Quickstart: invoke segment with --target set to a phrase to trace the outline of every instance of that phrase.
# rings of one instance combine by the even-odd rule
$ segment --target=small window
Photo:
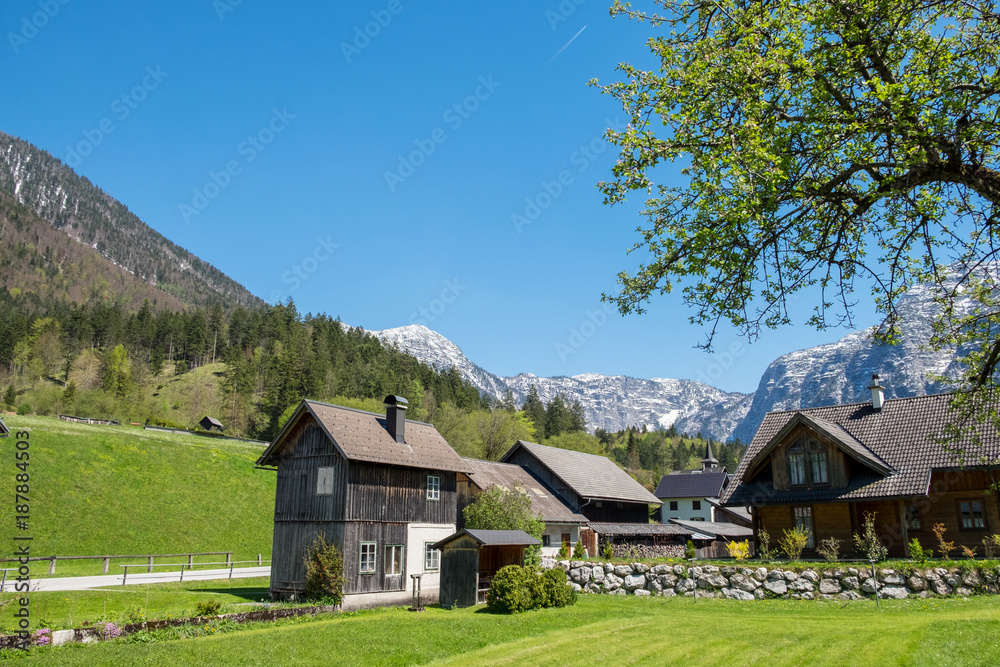
[[[425,542],[425,554],[424,571],[437,571],[440,567],[440,551],[433,548],[433,542]]]
[[[316,495],[332,495],[333,491],[333,477],[334,467],[320,467],[318,470]]]
[[[691,521],[700,521],[702,522],[706,520],[702,517],[692,517]]]
[[[960,519],[960,524],[962,529],[976,530],[985,528],[985,524],[981,502],[977,501],[959,501]]]
[[[905,517],[906,525],[908,530],[917,531],[921,531],[921,520],[919,507],[915,505],[910,505],[905,508]]]
[[[814,440],[810,440],[809,445],[809,455],[811,464],[812,484],[825,484],[829,483],[828,470],[827,450],[824,445]]]
[[[360,546],[359,569],[359,573],[364,574],[371,574],[375,573],[376,567],[376,548],[377,546],[375,542],[362,542]]]
[[[550,545],[550,537],[547,533],[542,536],[542,546],[547,547],[551,546]]]
[[[429,475],[427,478],[427,490],[426,499],[432,501],[440,501],[440,476]]]
[[[400,575],[403,571],[403,545],[388,545],[385,547],[384,574],[387,576]]]
[[[701,510],[701,501],[699,500],[695,500],[693,501],[692,502],[692,509],[695,510]]]
[[[677,511],[678,509],[678,501],[669,501],[669,510],[672,511]]]
[[[811,507],[797,507],[793,509],[796,529],[807,531],[808,538],[806,548],[814,548],[814,528]]]
[[[806,485],[805,459],[805,453],[800,441],[788,449],[789,482],[791,486]]]

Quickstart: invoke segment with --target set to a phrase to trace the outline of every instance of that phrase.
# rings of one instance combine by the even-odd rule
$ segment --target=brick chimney
[[[394,438],[397,443],[405,443],[405,426],[406,418],[405,413],[408,406],[408,401],[404,398],[399,396],[391,395],[386,397],[384,401],[386,408],[386,427],[390,436]]]
[[[884,400],[884,388],[879,383],[879,376],[877,373],[872,375],[872,385],[868,387],[870,389],[872,398],[872,406],[875,411],[880,411],[882,408]]]

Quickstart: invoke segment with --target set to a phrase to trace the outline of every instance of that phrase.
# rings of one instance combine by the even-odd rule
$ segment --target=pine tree
[[[546,409],[538,395],[536,387],[532,384],[529,389],[528,395],[522,407],[522,410],[527,418],[532,422],[536,432],[536,438],[541,441],[546,435]]]

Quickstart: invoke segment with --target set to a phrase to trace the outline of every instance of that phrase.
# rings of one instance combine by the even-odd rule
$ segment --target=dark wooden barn
[[[406,400],[392,395],[386,399],[387,413],[383,415],[304,400],[257,462],[258,466],[278,470],[270,589],[273,599],[286,598],[301,592],[305,584],[304,551],[319,533],[339,548],[344,556],[344,609],[409,602],[410,574],[422,574],[425,600],[436,601],[440,558],[433,545],[456,530],[456,474],[469,472],[469,467],[431,425],[405,419]]]
[[[441,554],[440,601],[442,605],[464,607],[471,606],[485,601],[485,594],[493,577],[500,568],[512,564],[523,565],[525,546],[540,545],[539,541],[521,530],[488,530],[464,529],[433,545]]]
[[[205,416],[199,423],[202,429],[221,433],[224,429],[223,424],[218,420],[209,416]]]

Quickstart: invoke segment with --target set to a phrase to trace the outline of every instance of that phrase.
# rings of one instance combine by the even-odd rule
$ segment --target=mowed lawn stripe
[[[555,665],[606,662],[641,665],[675,664],[816,665],[996,665],[999,657],[1000,607],[993,598],[888,602],[877,608],[868,601],[855,603],[698,601],[587,596],[571,608],[540,610],[512,616],[493,615],[480,608],[457,610],[430,609],[419,615],[399,609],[385,609],[319,620],[299,620],[209,637],[144,644],[114,644],[34,652],[23,664],[57,665],[134,664],[282,665],[287,664],[359,665],[460,664],[464,666],[503,664]]]

